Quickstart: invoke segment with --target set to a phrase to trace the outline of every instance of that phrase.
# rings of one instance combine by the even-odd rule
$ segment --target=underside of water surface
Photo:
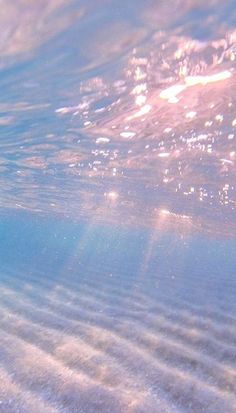
[[[39,0],[35,2],[30,0],[0,1],[0,291],[0,413],[236,413],[236,96],[236,7],[233,1],[169,0],[165,1],[141,0]]]

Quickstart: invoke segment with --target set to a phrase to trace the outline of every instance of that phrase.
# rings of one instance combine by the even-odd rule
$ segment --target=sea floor
[[[204,251],[204,241],[191,266],[191,259],[180,262],[180,256],[173,260],[174,250],[169,257],[161,256],[138,271],[117,252],[115,263],[114,258],[115,239],[113,247],[110,243],[106,251],[86,262],[79,259],[53,269],[46,261],[37,270],[33,265],[14,262],[1,267],[0,287],[0,413],[57,413],[117,413],[221,413],[236,413],[236,314],[234,269],[223,266],[229,257],[219,253],[215,240],[210,243],[223,267],[209,266],[209,252]],[[191,257],[191,242],[187,256]]]

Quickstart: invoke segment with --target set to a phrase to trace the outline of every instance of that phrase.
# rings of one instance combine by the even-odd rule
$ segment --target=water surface
[[[186,0],[172,1],[132,0],[128,2],[112,0],[85,1],[17,0],[13,4],[1,0],[0,85],[1,89],[0,112],[0,242],[0,412],[123,413],[234,413],[236,409],[236,309],[235,305],[236,189],[236,137],[235,82],[236,54],[236,8],[233,2]]]

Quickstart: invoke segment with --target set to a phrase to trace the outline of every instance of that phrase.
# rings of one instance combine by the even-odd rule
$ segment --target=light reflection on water
[[[55,212],[75,218],[96,216],[101,221],[105,213],[110,220],[119,219],[134,224],[138,219],[146,225],[156,225],[156,216],[163,209],[167,209],[173,214],[194,216],[201,227],[213,226],[221,220],[223,231],[235,224],[235,137],[236,117],[234,100],[236,35],[231,17],[235,12],[232,4],[227,14],[216,1],[207,7],[197,3],[181,2],[181,8],[174,17],[170,10],[173,4],[163,5],[129,3],[127,7],[108,1],[92,7],[79,2],[72,2],[71,6],[49,2],[46,10],[42,1],[37,6],[21,3],[14,10],[4,2],[8,19],[4,19],[4,32],[6,39],[2,53],[3,76],[1,81],[3,89],[1,101],[1,207],[15,208],[47,213]],[[201,35],[201,29],[193,29],[200,14],[210,21],[211,33]],[[28,14],[30,35],[23,30],[24,21],[18,16],[25,15],[25,9]],[[41,17],[38,32],[33,30],[37,16]],[[117,193],[116,202],[108,202],[110,193]],[[15,37],[19,30],[21,41],[16,42]],[[13,32],[9,30],[10,22],[14,27]],[[190,14],[192,20],[185,21]]]
[[[236,219],[236,109],[235,99],[236,77],[236,8],[233,2],[185,0],[159,2],[136,0],[125,2],[110,0],[89,1],[17,0],[13,4],[1,0],[0,65],[1,76],[0,123],[0,206],[1,210],[0,289],[0,412],[125,413],[232,413],[236,412],[235,251]]]

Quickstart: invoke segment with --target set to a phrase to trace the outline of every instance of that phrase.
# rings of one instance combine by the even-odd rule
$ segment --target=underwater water
[[[37,0],[0,0],[0,131],[0,413],[236,413],[236,56],[236,6],[234,1],[169,0],[165,1],[143,0]]]

